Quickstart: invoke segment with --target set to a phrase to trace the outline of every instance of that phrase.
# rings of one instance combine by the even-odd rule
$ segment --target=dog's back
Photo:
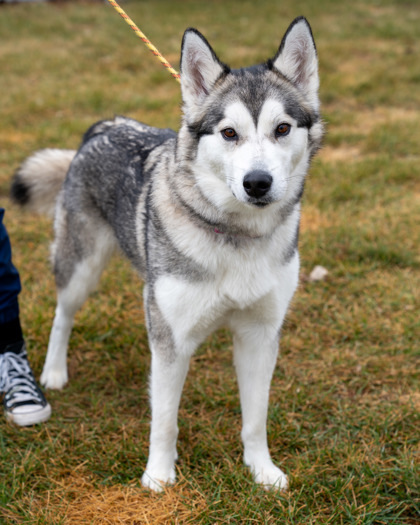
[[[118,117],[113,120],[100,121],[90,127],[85,134],[78,151],[53,149],[46,149],[37,152],[27,159],[16,172],[12,182],[11,197],[14,202],[33,211],[53,216],[60,191],[59,206],[56,213],[59,219],[65,212],[67,229],[82,237],[85,228],[80,228],[81,222],[99,224],[108,223],[114,232],[121,248],[137,268],[141,271],[145,262],[140,260],[137,240],[135,235],[137,218],[136,211],[141,195],[146,193],[151,174],[155,167],[154,163],[148,163],[150,153],[157,148],[168,141],[175,142],[176,133],[170,129],[162,129],[149,126],[128,118]],[[62,220],[56,224],[56,236],[61,238],[60,231]]]

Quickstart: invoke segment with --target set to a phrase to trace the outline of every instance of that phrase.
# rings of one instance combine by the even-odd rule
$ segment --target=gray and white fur
[[[175,481],[178,406],[191,355],[208,334],[224,324],[232,330],[234,339],[234,361],[239,385],[243,424],[244,461],[259,484],[280,489],[287,488],[287,476],[272,462],[267,444],[266,425],[270,384],[277,357],[281,327],[299,279],[298,237],[301,201],[307,169],[322,140],[323,128],[319,113],[317,55],[309,23],[302,16],[291,23],[274,58],[261,65],[235,70],[220,62],[205,38],[193,28],[184,33],[181,55],[181,81],[183,101],[183,120],[178,134],[169,129],[157,129],[124,117],[97,123],[87,131],[78,151],[44,149],[27,159],[15,175],[12,186],[13,200],[34,210],[48,213],[54,208],[55,236],[52,252],[57,291],[57,306],[41,383],[49,388],[62,388],[67,381],[66,354],[74,316],[95,287],[111,254],[119,248],[129,259],[145,281],[144,298],[149,341],[152,356],[150,390],[152,413],[149,459],[141,482],[155,491]]]

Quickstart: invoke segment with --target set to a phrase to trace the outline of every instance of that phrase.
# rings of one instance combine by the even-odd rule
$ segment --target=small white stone
[[[316,265],[312,271],[309,276],[309,281],[312,282],[324,280],[325,278],[328,274],[328,270],[320,265]]]

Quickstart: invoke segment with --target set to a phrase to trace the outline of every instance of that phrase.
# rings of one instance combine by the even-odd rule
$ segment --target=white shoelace
[[[10,352],[4,354],[0,354],[0,391],[6,393],[5,402],[6,406],[27,403],[36,404],[44,404],[41,397],[26,356],[26,353],[20,355]]]

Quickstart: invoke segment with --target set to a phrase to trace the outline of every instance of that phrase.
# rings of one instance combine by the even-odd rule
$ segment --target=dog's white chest
[[[295,289],[299,264],[297,255],[288,265],[282,267],[280,272],[278,260],[266,256],[262,257],[256,254],[252,257],[243,258],[239,261],[230,260],[220,266],[213,278],[199,282],[191,282],[174,275],[164,275],[157,280],[154,289],[155,296],[160,310],[171,329],[178,348],[188,346],[194,347],[202,341],[210,332],[222,325],[228,323],[233,312],[251,310],[256,303],[261,310],[261,299],[273,293],[282,302],[282,289],[286,287],[283,300],[288,302]]]

